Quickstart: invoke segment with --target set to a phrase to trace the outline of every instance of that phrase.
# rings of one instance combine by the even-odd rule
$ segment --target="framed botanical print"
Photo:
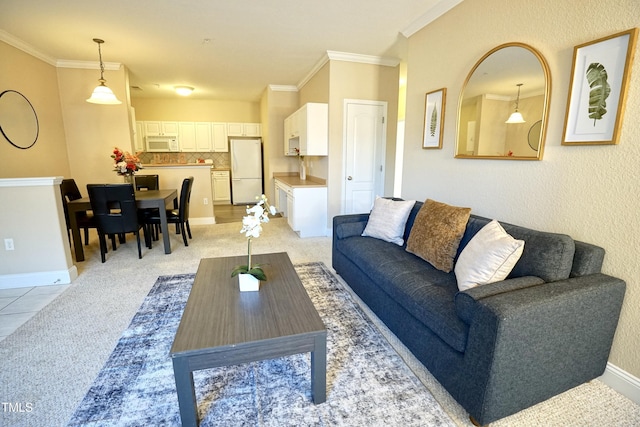
[[[423,149],[441,149],[442,145],[446,92],[446,88],[443,88],[427,93],[425,97],[425,114],[424,118]]]
[[[637,27],[629,30],[574,47],[573,62],[562,145],[592,145],[617,144],[624,110],[627,85],[630,78],[633,56],[637,35]]]

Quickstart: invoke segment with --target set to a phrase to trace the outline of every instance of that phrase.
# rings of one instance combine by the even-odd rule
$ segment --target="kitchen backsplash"
[[[143,164],[175,164],[198,163],[200,159],[205,160],[209,159],[213,161],[214,167],[222,168],[223,167],[229,167],[230,163],[230,158],[229,153],[196,152],[174,153],[150,153],[144,152],[138,155]]]

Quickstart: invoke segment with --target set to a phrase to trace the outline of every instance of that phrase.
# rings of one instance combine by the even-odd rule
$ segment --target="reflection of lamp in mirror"
[[[85,101],[96,104],[109,104],[107,105],[121,104],[121,101],[117,99],[114,93],[105,85],[106,81],[103,76],[104,72],[104,65],[102,61],[101,52],[101,44],[105,42],[100,39],[94,38],[93,41],[98,44],[99,58],[99,62],[101,73],[100,79],[99,80],[100,84],[95,88],[90,98]]]
[[[523,84],[519,82],[518,87],[518,91],[516,101],[515,111],[513,112],[505,123],[510,124],[521,123],[525,123],[525,121],[522,115],[519,111],[518,109],[519,103],[520,89]]]

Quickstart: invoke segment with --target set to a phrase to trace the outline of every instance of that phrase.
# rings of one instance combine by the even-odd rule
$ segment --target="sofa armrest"
[[[457,314],[465,323],[470,324],[473,319],[473,315],[477,306],[476,301],[489,297],[516,290],[544,283],[544,280],[535,276],[524,276],[505,280],[479,286],[463,291],[457,293],[454,298],[455,306]]]
[[[624,281],[608,275],[599,273],[552,282],[494,295],[476,301],[464,356],[466,360],[464,376],[473,377],[466,383],[475,385],[461,391],[461,400],[467,402],[469,413],[480,414],[478,421],[484,424],[542,401],[601,375],[605,369],[618,321],[626,286]]]
[[[349,237],[361,235],[365,228],[369,218],[369,213],[364,214],[356,214],[335,216],[333,219],[333,233],[334,239],[340,240]]]

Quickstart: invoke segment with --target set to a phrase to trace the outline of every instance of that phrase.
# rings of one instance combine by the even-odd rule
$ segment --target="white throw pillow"
[[[407,219],[415,203],[415,200],[403,201],[396,201],[376,196],[375,202],[362,236],[373,237],[402,246],[404,242],[403,236]]]
[[[515,239],[505,231],[498,221],[492,220],[479,231],[469,242],[460,255],[454,268],[459,290],[463,291],[481,285],[504,280],[510,273],[521,256],[524,248],[524,241]]]

